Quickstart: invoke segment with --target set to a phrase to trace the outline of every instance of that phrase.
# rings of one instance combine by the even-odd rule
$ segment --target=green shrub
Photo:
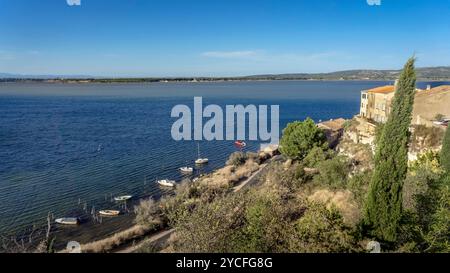
[[[182,220],[184,216],[189,214],[196,206],[195,200],[184,199],[182,198],[177,198],[177,196],[163,196],[160,201],[160,207],[166,222],[170,227],[174,227],[181,218]]]
[[[285,252],[287,247],[287,240],[288,236],[292,231],[292,226],[289,220],[291,213],[291,203],[285,202],[276,196],[262,195],[257,194],[252,197],[252,201],[247,207],[245,211],[245,224],[239,232],[235,240],[235,251],[249,253],[270,253]]]
[[[416,179],[418,190],[413,196],[414,201],[413,208],[407,207],[403,215],[399,230],[399,236],[397,244],[400,245],[399,251],[440,252],[446,252],[450,251],[450,192],[450,177],[446,175],[441,176],[428,170],[418,171],[416,175],[410,177],[407,181],[412,178]],[[405,187],[409,187],[409,183],[405,183]]]
[[[311,150],[308,154],[304,159],[303,162],[305,166],[310,168],[314,168],[318,167],[318,164],[322,162],[332,158],[334,155],[334,151],[330,150],[325,150],[321,147],[315,147],[311,149]]]
[[[312,119],[309,118],[302,122],[294,122],[289,124],[283,131],[283,136],[280,142],[280,150],[282,154],[292,159],[300,160],[304,159],[307,155],[314,147],[318,147],[324,150],[328,149],[327,139],[323,130],[317,127]]]
[[[431,215],[431,223],[428,232],[424,238],[429,247],[424,251],[436,253],[434,252],[450,253],[450,185],[447,184],[441,188],[441,193],[437,205],[435,212]],[[448,182],[446,183],[450,182],[450,179],[447,178]]]
[[[295,167],[295,171],[294,178],[299,181],[303,181],[306,180],[307,174],[305,170],[305,165],[303,164],[297,164]]]
[[[424,169],[428,170],[435,173],[439,173],[441,172],[440,163],[440,156],[438,152],[432,151],[426,151],[426,152],[418,156],[418,159],[410,163],[409,170],[410,172],[414,174]]]
[[[429,200],[429,193],[427,194],[431,189],[435,187],[439,180],[440,175],[425,166],[416,166],[414,172],[409,173],[406,179],[402,190],[403,202],[403,209],[418,213],[423,210],[423,216],[428,217],[425,215],[429,213],[428,209],[425,209],[425,204],[427,200]]]
[[[396,252],[407,253],[413,253],[420,252],[424,241],[423,235],[418,225],[418,218],[417,214],[405,209],[402,214],[401,220],[399,226],[399,230],[396,245]]]
[[[244,214],[247,200],[240,193],[223,198],[218,198],[211,203],[200,203],[191,213],[181,214],[176,222],[177,234],[178,239],[174,242],[172,247],[176,252],[203,253],[224,253],[233,252],[233,247],[234,237],[238,235],[236,232],[244,223]]]
[[[360,206],[362,206],[366,197],[372,174],[372,171],[363,171],[365,172],[358,173],[352,176],[348,181],[346,188],[351,191],[354,195],[357,202]]]
[[[319,184],[331,186],[336,187],[343,187],[345,186],[350,168],[347,158],[342,156],[337,156],[335,158],[318,163],[319,174],[314,177],[314,181]]]
[[[450,173],[450,129],[447,128],[443,142],[443,144],[441,152],[441,165],[444,170],[449,173]]]
[[[277,190],[286,194],[290,194],[298,190],[308,179],[308,175],[304,171],[302,164],[296,164],[286,169],[281,163],[277,162],[276,163],[272,163],[265,176],[262,180],[274,187],[272,190]]]
[[[336,209],[327,209],[324,205],[312,203],[308,205],[308,206],[303,216],[295,222],[295,231],[289,241],[289,251],[297,253],[340,253],[361,251],[357,245],[351,233],[351,230],[345,225],[342,217]]]

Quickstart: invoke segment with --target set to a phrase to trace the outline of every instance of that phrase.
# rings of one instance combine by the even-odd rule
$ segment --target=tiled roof
[[[388,86],[384,86],[375,88],[369,90],[365,90],[369,93],[380,93],[384,94],[394,92],[395,90],[395,86],[391,85],[386,85]]]

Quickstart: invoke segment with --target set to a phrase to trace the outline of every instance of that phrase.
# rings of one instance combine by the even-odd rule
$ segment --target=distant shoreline
[[[159,82],[163,83],[176,82],[191,82],[195,83],[202,82],[232,82],[255,81],[394,81],[400,76],[400,70],[355,69],[356,70],[350,70],[320,73],[290,73],[243,75],[227,76],[116,76],[101,76],[80,74],[76,75],[60,75],[56,74],[44,75],[30,75],[22,74],[0,73],[0,82],[39,82],[62,83],[150,83]],[[417,68],[417,78],[421,81],[450,81],[450,66],[437,66],[435,67],[423,67]]]
[[[200,80],[187,79],[165,80],[157,79],[159,80],[147,79],[138,80],[132,79],[61,79],[50,79],[52,80],[44,79],[0,79],[0,84],[28,83],[61,84],[133,84],[150,84],[159,83],[163,84],[180,83],[190,83],[194,84],[209,83],[221,83],[244,82],[260,82],[283,81],[322,82],[356,82],[360,81],[367,82],[394,81],[396,79],[390,79],[228,79]],[[423,78],[418,78],[418,82],[446,82],[450,81],[450,78],[435,79]]]

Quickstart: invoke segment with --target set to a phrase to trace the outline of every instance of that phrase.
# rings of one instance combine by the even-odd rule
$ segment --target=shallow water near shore
[[[129,213],[113,218],[92,219],[91,213],[103,209],[120,209],[131,212],[140,198],[159,198],[163,195],[172,193],[171,189],[164,189],[155,184],[156,179],[173,179],[179,182],[184,178],[177,168],[188,165],[192,167],[197,156],[197,142],[189,141],[175,142],[171,137],[171,126],[176,119],[170,117],[171,108],[181,103],[193,107],[193,96],[203,96],[203,104],[234,105],[239,104],[280,105],[280,125],[283,129],[287,123],[311,117],[316,121],[342,117],[350,118],[359,112],[360,91],[389,83],[388,82],[340,81],[331,82],[293,81],[269,81],[261,82],[179,83],[127,84],[44,84],[30,83],[0,84],[0,203],[0,233],[5,235],[20,234],[35,227],[44,227],[49,212],[55,217],[82,217],[83,225],[76,227],[56,227],[54,233],[59,247],[69,240],[76,240],[83,243],[107,236],[132,225],[133,215]],[[223,166],[230,154],[237,150],[232,141],[200,142],[202,156],[210,159],[210,163],[197,171],[195,175],[210,172]],[[112,197],[127,194],[135,196],[126,208],[114,201]],[[247,142],[246,151],[257,151],[260,142]],[[419,87],[425,87],[427,83],[420,83]],[[435,86],[443,83],[431,83]]]

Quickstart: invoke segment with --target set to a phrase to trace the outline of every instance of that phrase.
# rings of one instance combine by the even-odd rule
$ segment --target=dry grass
[[[328,209],[331,209],[331,207],[335,207],[342,215],[345,223],[351,225],[355,225],[360,219],[361,215],[360,210],[357,204],[354,199],[353,193],[347,190],[343,191],[336,191],[336,192],[325,189],[321,189],[316,191],[308,197],[309,201],[325,204]]]
[[[245,162],[245,164],[237,167],[233,166],[227,166],[218,170],[210,175],[203,178],[199,181],[200,185],[203,185],[211,187],[233,187],[239,182],[249,177],[256,171],[259,169],[259,164],[251,159],[250,159]]]
[[[259,167],[258,163],[257,163],[252,160],[248,160],[244,165],[236,169],[228,179],[230,183],[234,184],[242,180],[251,176],[253,172],[258,171]]]
[[[133,240],[137,239],[154,231],[154,229],[150,227],[146,227],[139,225],[130,228],[122,232],[117,233],[111,237],[101,240],[83,245],[81,247],[83,253],[104,253],[109,252],[118,247]],[[63,254],[67,251],[62,251]]]

